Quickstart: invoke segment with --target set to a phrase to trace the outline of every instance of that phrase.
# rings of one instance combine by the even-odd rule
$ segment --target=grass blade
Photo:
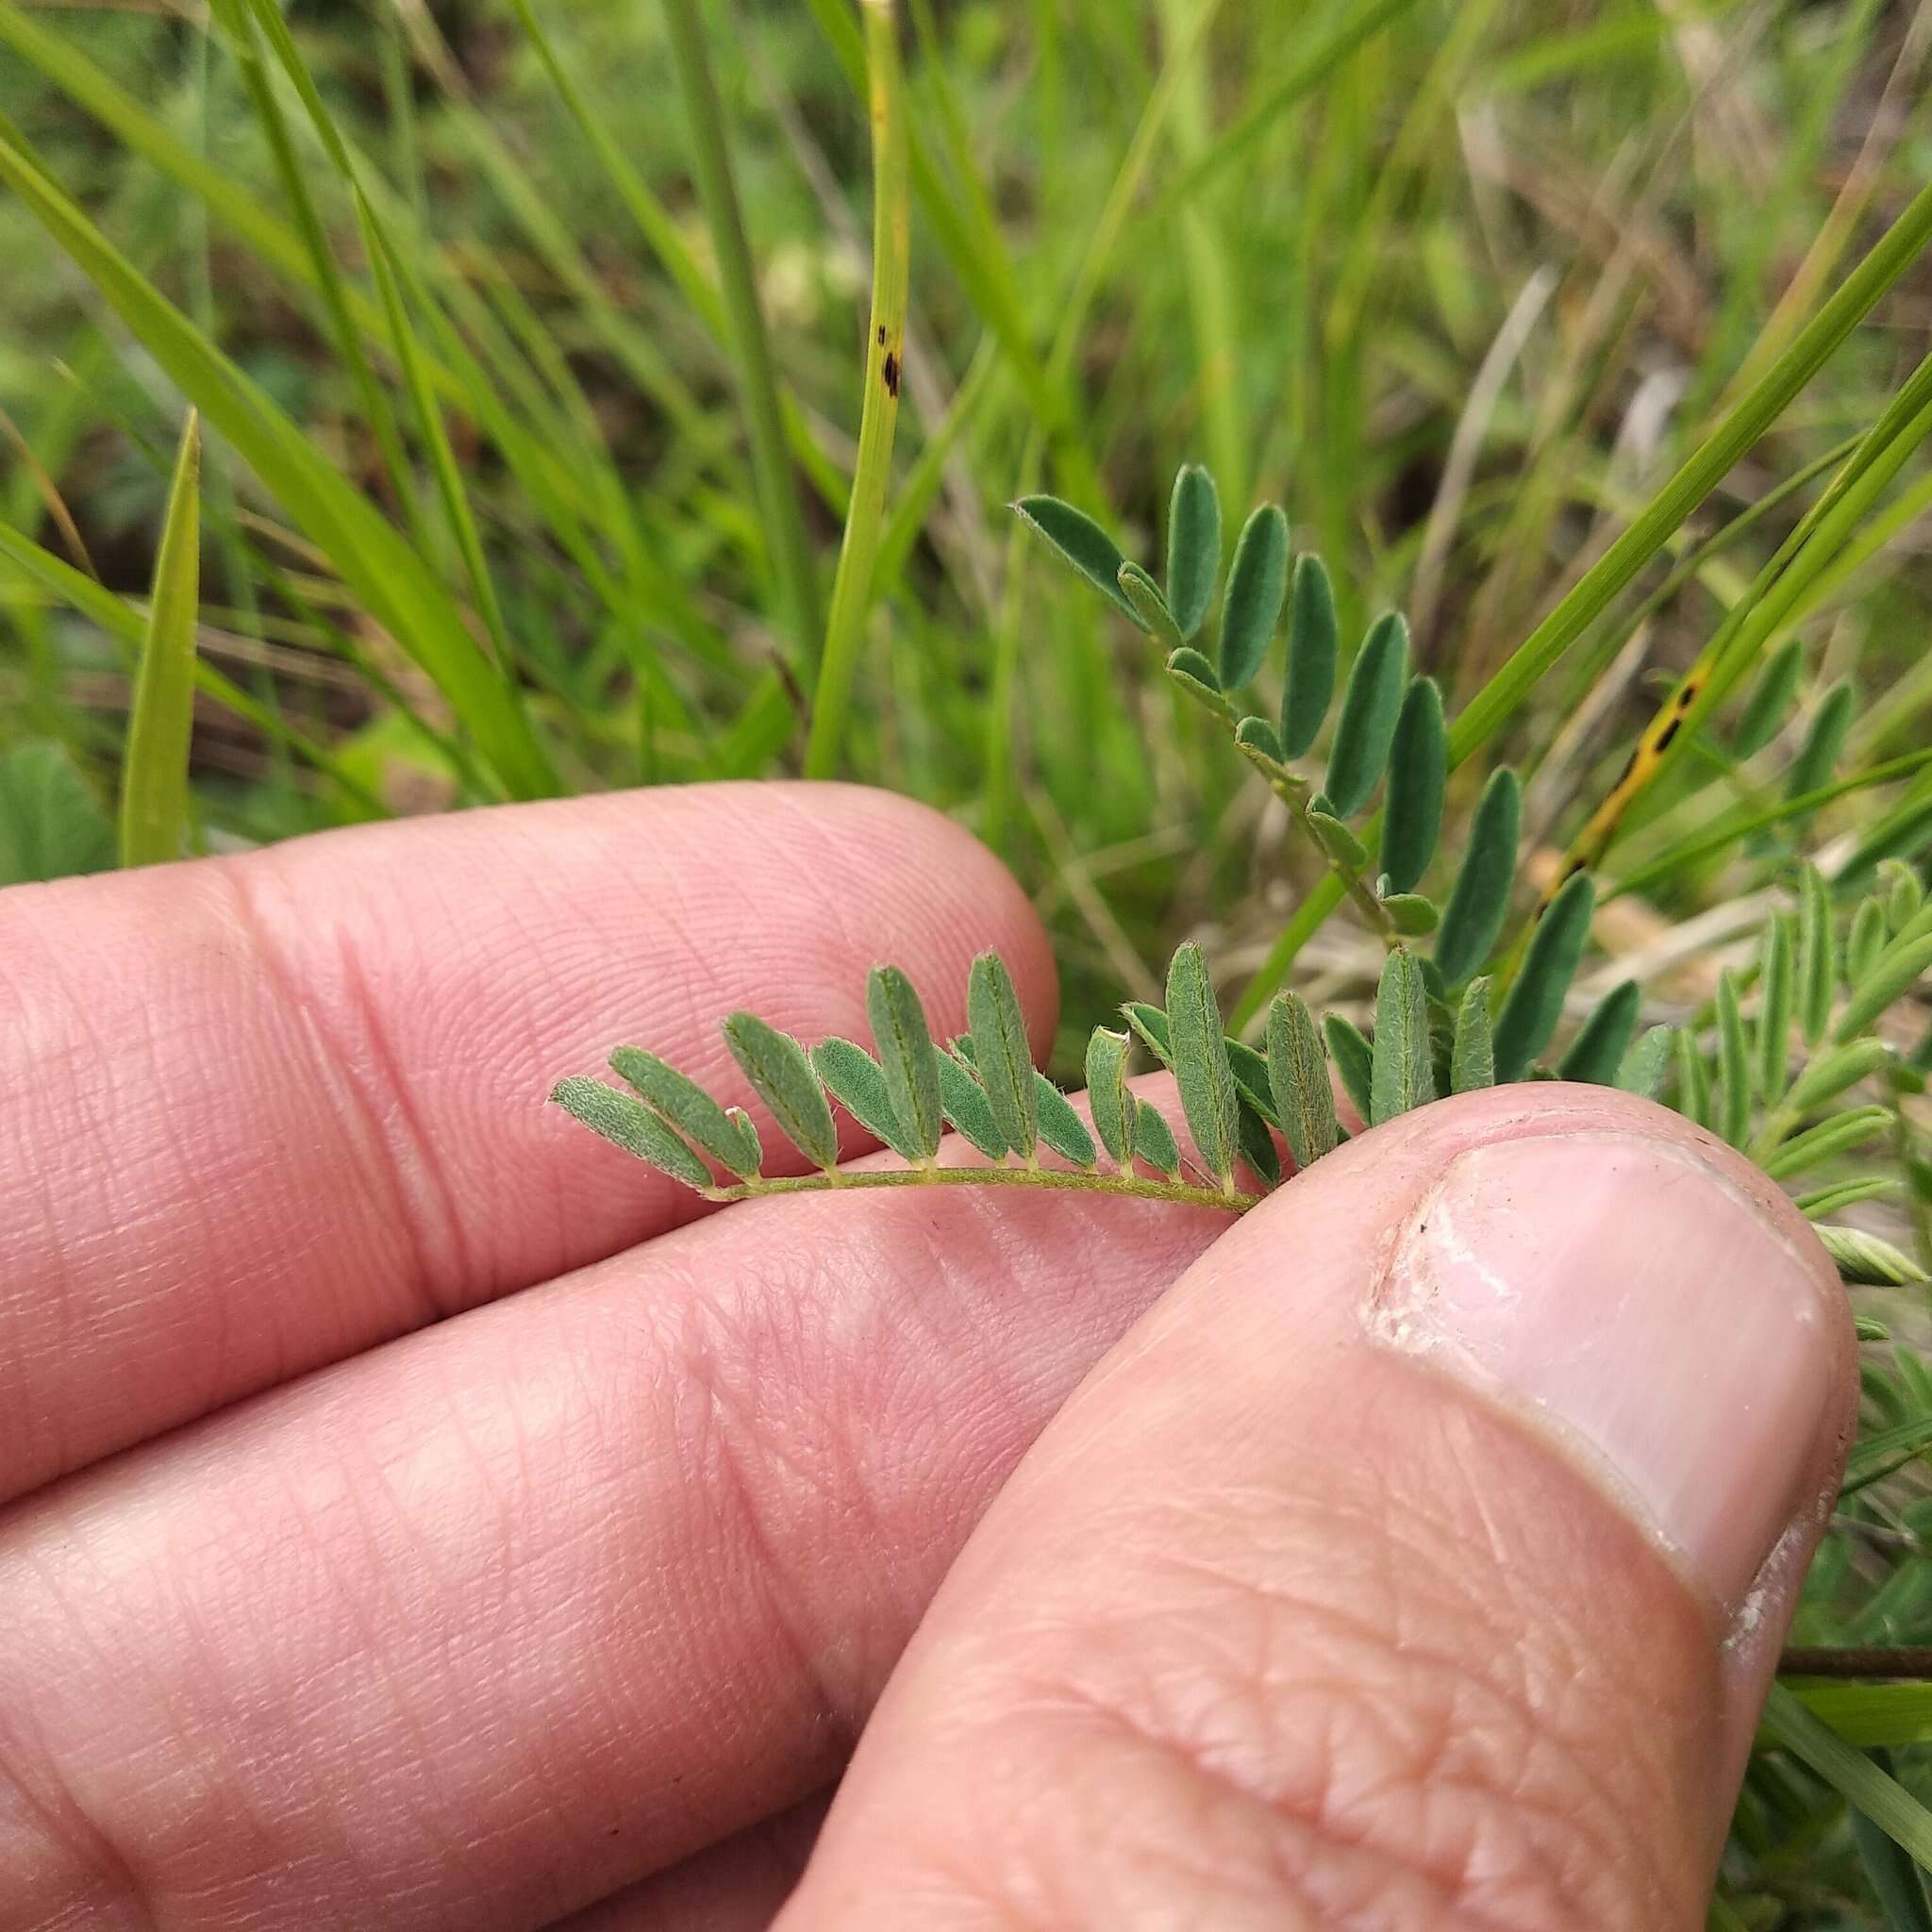
[[[929,1162],[937,1151],[943,1128],[943,1115],[933,1043],[918,993],[901,969],[886,966],[873,968],[867,983],[867,1016],[877,1049],[892,1110],[903,1126],[915,1161]]]
[[[1287,669],[1280,730],[1284,758],[1303,757],[1314,744],[1334,694],[1338,656],[1339,627],[1332,588],[1325,567],[1317,556],[1303,555],[1293,572]]]
[[[1387,766],[1399,714],[1407,671],[1408,641],[1407,625],[1398,613],[1387,613],[1374,624],[1357,656],[1343,698],[1324,789],[1337,817],[1346,818],[1359,809],[1367,801]]]
[[[1436,1098],[1425,993],[1420,964],[1406,949],[1398,948],[1388,956],[1379,981],[1371,1067],[1371,1125],[1380,1124]]]
[[[1522,1078],[1551,1038],[1562,1011],[1563,1002],[1580,963],[1594,906],[1594,883],[1587,873],[1573,876],[1547,908],[1531,939],[1521,970],[1497,1020],[1494,1038],[1497,1082],[1506,1083]]]
[[[1770,1740],[1790,1751],[1857,1810],[1905,1850],[1921,1868],[1932,1867],[1932,1815],[1901,1786],[1810,1711],[1782,1684],[1773,1684],[1761,1721],[1761,1730]]]
[[[1641,1001],[1641,989],[1636,981],[1624,980],[1602,1000],[1578,1031],[1559,1065],[1559,1074],[1566,1080],[1608,1086],[1621,1085],[1620,1074],[1636,1030]]]
[[[1175,951],[1167,978],[1167,1016],[1174,1074],[1188,1125],[1204,1166],[1224,1190],[1230,1189],[1239,1131],[1238,1098],[1219,1009],[1200,947],[1190,941]]]
[[[974,959],[970,974],[967,1002],[974,1064],[995,1124],[1010,1150],[1032,1162],[1039,1135],[1038,1097],[1024,1020],[1009,973],[996,953],[987,952]]]
[[[1212,475],[1201,465],[1184,465],[1176,475],[1171,501],[1167,558],[1167,603],[1185,640],[1192,641],[1211,603],[1220,567],[1221,520],[1219,498]]]
[[[1446,730],[1441,691],[1432,677],[1420,676],[1411,681],[1397,722],[1390,758],[1380,861],[1393,893],[1407,894],[1418,882],[1435,855],[1441,833],[1446,783]]]
[[[683,1184],[702,1192],[714,1187],[713,1176],[691,1148],[654,1111],[641,1102],[595,1080],[574,1076],[558,1082],[549,1098],[594,1133]]]
[[[823,1087],[801,1045],[754,1014],[741,1011],[728,1016],[722,1030],[729,1051],[771,1113],[777,1126],[813,1164],[829,1173],[837,1169],[839,1155],[837,1132]]]
[[[1093,1127],[1108,1156],[1123,1172],[1130,1170],[1134,1157],[1135,1100],[1125,1082],[1130,1041],[1128,1034],[1096,1026],[1090,1037],[1085,1064],[1088,1095]]]
[[[1252,681],[1265,662],[1287,593],[1290,539],[1287,518],[1276,505],[1260,505],[1251,513],[1238,540],[1224,602],[1220,643],[1220,677],[1224,689],[1237,690]]]
[[[1298,995],[1284,992],[1272,1001],[1267,1024],[1267,1058],[1269,1081],[1279,1124],[1298,1171],[1303,1171],[1340,1143],[1341,1136],[1332,1091],[1327,1058],[1310,1011]]]
[[[1471,823],[1465,853],[1432,951],[1435,963],[1446,984],[1457,985],[1476,971],[1493,948],[1505,920],[1515,877],[1522,799],[1521,784],[1512,769],[1504,766],[1493,773],[1486,784]]]
[[[180,858],[188,824],[188,774],[195,672],[195,637],[199,602],[199,428],[192,409],[184,425],[162,528],[148,620],[128,726],[119,813],[119,856],[125,868]]]
[[[858,450],[812,708],[805,767],[808,777],[827,777],[837,769],[849,703],[872,602],[874,567],[883,524],[900,394],[909,283],[910,198],[904,91],[891,0],[863,0],[874,174],[872,302],[867,339]]]

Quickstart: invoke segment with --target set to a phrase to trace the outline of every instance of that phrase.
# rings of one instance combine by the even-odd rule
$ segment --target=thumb
[[[1427,1108],[1348,1145],[1245,1217],[1112,1352],[1043,1434],[952,1571],[866,1732],[783,1928],[1182,1926],[1662,1932],[1698,1926],[1766,1681],[1840,1468],[1857,1384],[1851,1322],[1833,1269],[1794,1208],[1738,1156],[1651,1104],[1596,1088],[1512,1087]]]

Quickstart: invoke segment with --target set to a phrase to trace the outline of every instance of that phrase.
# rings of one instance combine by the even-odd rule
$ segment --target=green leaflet
[[[1331,583],[1320,558],[1306,554],[1298,559],[1293,573],[1287,670],[1279,735],[1286,758],[1304,756],[1314,743],[1333,696],[1337,667],[1339,629]]]
[[[1854,715],[1856,693],[1848,678],[1835,683],[1823,698],[1803,743],[1787,773],[1784,796],[1790,801],[1829,784]],[[1808,812],[1788,822],[1794,835],[1810,819]]]
[[[1433,948],[1434,960],[1446,984],[1457,984],[1477,971],[1494,945],[1506,916],[1514,880],[1522,801],[1521,783],[1511,769],[1500,766],[1488,779],[1472,820],[1465,853]]]
[[[1237,713],[1221,691],[1215,668],[1203,654],[1190,647],[1182,647],[1170,654],[1166,665],[1167,672],[1189,694],[1233,727],[1237,721]]]
[[[1097,1163],[1093,1138],[1065,1095],[1042,1073],[1034,1072],[1039,1135],[1048,1147],[1080,1168],[1091,1168]]]
[[[1425,994],[1420,966],[1407,949],[1397,948],[1388,956],[1379,980],[1371,1063],[1371,1124],[1380,1124],[1436,1098]]]
[[[890,966],[875,966],[867,977],[867,1020],[874,1040],[892,1111],[902,1125],[915,1161],[929,1161],[937,1152],[943,1129],[943,1114],[933,1042],[917,991],[902,970]]]
[[[755,1126],[740,1110],[724,1110],[701,1087],[654,1054],[636,1047],[619,1047],[609,1055],[609,1066],[684,1136],[731,1172],[742,1178],[758,1173],[762,1154]]]
[[[1135,1106],[1135,1144],[1138,1157],[1169,1179],[1175,1177],[1180,1170],[1180,1157],[1173,1132],[1163,1114],[1145,1100],[1137,1100]]]
[[[1363,1122],[1369,1121],[1373,1112],[1372,1094],[1373,1050],[1369,1040],[1351,1022],[1331,1012],[1324,1017],[1323,1030],[1330,1058],[1346,1092]]]
[[[1735,982],[1727,968],[1720,973],[1715,1002],[1718,1031],[1719,1107],[1716,1132],[1731,1145],[1742,1147],[1748,1135],[1752,1098],[1752,1084],[1749,1045]]]
[[[1268,503],[1255,508],[1241,530],[1230,568],[1223,609],[1220,644],[1220,674],[1224,689],[1237,690],[1252,681],[1263,666],[1281,612],[1288,589],[1290,534],[1286,517],[1278,507]]]
[[[1873,1176],[1829,1186],[1800,1195],[1795,1204],[1807,1218],[1841,1211],[1845,1208],[1897,1191],[1901,1184],[1895,1176]]]
[[[1281,1124],[1275,1117],[1266,1056],[1238,1040],[1224,1037],[1224,1043],[1241,1097],[1255,1108],[1271,1125]],[[1121,1009],[1134,1032],[1163,1065],[1173,1071],[1174,1059],[1168,1016],[1161,1008],[1141,1002],[1126,1002]]]
[[[1398,719],[1389,760],[1384,822],[1378,860],[1393,893],[1407,894],[1422,877],[1437,849],[1441,827],[1447,771],[1446,732],[1441,691],[1432,678],[1421,675],[1411,681]]]
[[[1849,1109],[1827,1119],[1811,1129],[1790,1140],[1760,1163],[1769,1176],[1779,1179],[1812,1170],[1831,1158],[1890,1129],[1892,1116],[1887,1108],[1873,1106]]]
[[[1276,995],[1270,1007],[1267,1024],[1267,1068],[1277,1118],[1298,1171],[1303,1171],[1336,1146],[1342,1138],[1333,1098],[1327,1058],[1311,1014],[1298,995],[1289,992]]]
[[[693,1190],[706,1191],[714,1187],[713,1177],[701,1159],[659,1116],[642,1103],[591,1078],[572,1077],[558,1082],[549,1098],[599,1136]]]
[[[1890,1050],[1881,1040],[1863,1039],[1837,1047],[1814,1058],[1804,1068],[1785,1096],[1785,1108],[1791,1115],[1803,1115],[1880,1072],[1891,1058]]]
[[[1432,900],[1421,894],[1411,892],[1390,893],[1380,901],[1396,932],[1406,938],[1424,938],[1438,927],[1441,918],[1440,910]]]
[[[846,1039],[832,1037],[812,1047],[809,1057],[811,1067],[831,1095],[841,1103],[864,1130],[912,1164],[923,1159],[919,1145],[896,1109],[883,1068],[863,1047]]]
[[[1670,1064],[1676,1029],[1667,1024],[1659,1024],[1647,1029],[1628,1049],[1617,1072],[1614,1084],[1622,1090],[1654,1100],[1661,1091]]]
[[[1259,716],[1249,716],[1241,720],[1236,731],[1236,742],[1240,748],[1257,752],[1276,765],[1284,762],[1283,748],[1274,725],[1269,721]]]
[[[1791,708],[1802,665],[1802,644],[1793,637],[1766,661],[1751,693],[1733,737],[1731,751],[1740,761],[1748,759],[1772,741]]]
[[[936,1053],[936,1064],[945,1117],[979,1153],[996,1161],[1009,1150],[995,1123],[986,1096],[974,1074],[951,1053]]]
[[[1211,603],[1221,562],[1221,516],[1218,493],[1212,475],[1200,465],[1188,464],[1177,473],[1171,500],[1167,557],[1167,603],[1184,638],[1191,640],[1199,628]]]
[[[1268,1123],[1242,1096],[1239,1104],[1238,1143],[1241,1158],[1267,1188],[1278,1186],[1283,1177],[1280,1157]]]
[[[1858,979],[1833,1038],[1840,1043],[1849,1042],[1861,1033],[1908,990],[1932,964],[1932,933],[1898,942],[1881,952]]]
[[[1901,1287],[1928,1280],[1926,1273],[1917,1262],[1890,1243],[1856,1228],[1819,1224],[1814,1229],[1845,1281],[1857,1285]]]
[[[1307,814],[1307,824],[1330,859],[1352,873],[1359,874],[1368,862],[1368,854],[1365,846],[1341,819],[1311,808]]]
[[[1038,1099],[1024,1016],[1010,975],[996,953],[987,952],[974,958],[969,981],[968,1010],[975,1068],[994,1123],[1008,1147],[1024,1159],[1032,1160],[1039,1135]]]
[[[1451,1091],[1457,1094],[1492,1087],[1495,1083],[1493,1045],[1490,1008],[1491,980],[1485,975],[1469,982],[1457,1015],[1451,1059]]]
[[[1877,866],[1877,885],[1883,902],[1888,927],[1896,939],[1904,928],[1920,916],[1924,907],[1924,887],[1916,871],[1908,864],[1895,858],[1887,858]]]
[[[1774,912],[1765,928],[1759,980],[1759,1008],[1756,1039],[1757,1088],[1766,1106],[1775,1105],[1789,1079],[1790,1040],[1796,1000],[1795,923],[1790,912]]]
[[[1846,987],[1856,990],[1867,979],[1886,945],[1886,928],[1882,907],[1876,899],[1868,898],[1859,904],[1854,915],[1844,950],[1843,971]]]
[[[116,858],[115,833],[97,799],[63,747],[53,741],[28,741],[0,755],[0,886],[96,873],[113,867]]]
[[[1694,1124],[1708,1129],[1713,1122],[1712,1096],[1708,1070],[1704,1055],[1691,1029],[1687,1026],[1678,1031],[1675,1042],[1678,1083],[1676,1109]]]
[[[1353,667],[1341,705],[1324,789],[1338,817],[1348,818],[1365,805],[1387,766],[1401,706],[1407,669],[1408,641],[1407,625],[1398,613],[1386,613],[1371,628]]]
[[[1545,910],[1531,938],[1520,972],[1496,1022],[1494,1042],[1497,1080],[1503,1084],[1522,1078],[1551,1038],[1561,1013],[1563,1002],[1581,959],[1594,906],[1594,885],[1590,874],[1579,872],[1564,885]]]
[[[754,1014],[741,1011],[728,1016],[722,1028],[729,1051],[771,1113],[777,1126],[815,1165],[830,1173],[838,1164],[838,1139],[831,1113],[821,1084],[800,1044]]]
[[[1167,1017],[1174,1073],[1185,1116],[1203,1165],[1224,1190],[1231,1185],[1239,1124],[1236,1087],[1218,1007],[1200,948],[1191,941],[1178,949],[1170,965],[1167,982]]]
[[[1634,1036],[1641,1004],[1641,990],[1636,981],[1623,981],[1599,1003],[1579,1030],[1560,1062],[1558,1072],[1565,1080],[1609,1086],[1619,1085],[1618,1075]]]
[[[165,862],[182,858],[189,819],[188,774],[195,674],[196,628],[199,611],[199,490],[200,446],[196,413],[191,408],[184,426],[165,513],[145,633],[127,728],[119,818],[119,858],[125,868]]]
[[[1131,608],[1140,625],[1172,650],[1181,647],[1186,641],[1158,587],[1149,574],[1139,564],[1129,560],[1121,564],[1116,577],[1120,591]]]
[[[1134,1150],[1135,1101],[1125,1083],[1130,1046],[1129,1035],[1096,1026],[1090,1037],[1085,1064],[1088,1096],[1094,1130],[1110,1158],[1124,1172],[1131,1167]]]
[[[1818,1046],[1827,1031],[1838,972],[1836,939],[1828,891],[1817,867],[1807,861],[1800,874],[1797,951],[1798,1010],[1802,1031],[1807,1045]]]
[[[1142,621],[1121,589],[1118,575],[1124,560],[1108,534],[1087,514],[1057,497],[1042,494],[1024,497],[1010,506],[1027,526],[1041,538],[1064,562],[1102,591],[1110,603],[1138,625]]]

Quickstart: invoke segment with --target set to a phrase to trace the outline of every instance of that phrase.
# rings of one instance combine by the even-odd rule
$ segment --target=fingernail
[[[1495,1142],[1459,1155],[1413,1216],[1366,1314],[1371,1332],[1386,1344],[1427,1358],[1543,1424],[1621,1498],[1625,1507],[1725,1607],[1739,1605],[1793,1518],[1812,1502],[1817,1441],[1836,1407],[1839,1349],[1829,1324],[1841,1317],[1813,1259],[1728,1177],[1690,1149],[1632,1135],[1577,1133]]]

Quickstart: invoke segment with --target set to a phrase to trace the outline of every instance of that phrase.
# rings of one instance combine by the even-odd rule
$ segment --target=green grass
[[[1642,980],[1645,1018],[1711,1024],[1718,963],[1750,985],[1764,889],[1796,838],[1863,860],[1926,824],[1932,571],[1925,558],[1932,138],[1918,40],[1877,0],[1695,0],[1687,11],[1578,1],[908,0],[889,74],[848,0],[677,0],[670,8],[495,0],[456,16],[374,0],[352,32],[259,0],[215,0],[206,31],[176,11],[0,4],[0,802],[64,799],[74,836],[29,840],[0,821],[0,852],[101,852],[87,804],[144,797],[172,836],[253,842],[390,811],[708,776],[834,772],[926,798],[998,845],[1049,921],[1067,989],[1057,1072],[1073,1079],[1089,1029],[1191,937],[1211,941],[1224,1009],[1252,1023],[1280,982],[1365,1014],[1385,954],[1362,905],[1129,625],[1039,553],[1006,505],[1047,490],[1098,516],[1128,557],[1158,570],[1175,467],[1207,461],[1225,490],[1224,543],[1266,497],[1334,573],[1347,665],[1374,616],[1429,585],[1414,654],[1447,700],[1451,850],[1494,762],[1518,764],[1542,886],[1573,849],[1596,857],[1602,908],[1584,978]],[[1779,1750],[1756,1761],[1725,1871],[1727,1924],[1879,1925],[1870,1856],[1833,1786],[1837,1757],[1782,1706]],[[1810,1645],[1932,1641],[1932,1493],[1917,1456],[1848,1499],[1813,1578],[1799,1635]],[[160,711],[137,693],[175,454],[189,406],[205,435],[199,628],[175,656]],[[1932,1409],[1932,1370],[1896,1340],[1868,1348],[1868,1429],[1880,1436]],[[1927,1258],[1926,1119],[1908,1095],[1894,1194],[1859,1210]],[[1731,737],[1758,668],[1796,639],[1797,682],[1769,742],[1737,757]],[[1833,769],[1790,796],[1785,778],[1829,689],[1846,677],[1860,704]],[[1864,1735],[1924,1796],[1932,1725]],[[164,758],[192,670],[197,696],[185,794]],[[874,83],[903,108],[904,150],[874,141]],[[901,391],[884,405],[882,322]],[[1519,340],[1494,346],[1528,286]]]

